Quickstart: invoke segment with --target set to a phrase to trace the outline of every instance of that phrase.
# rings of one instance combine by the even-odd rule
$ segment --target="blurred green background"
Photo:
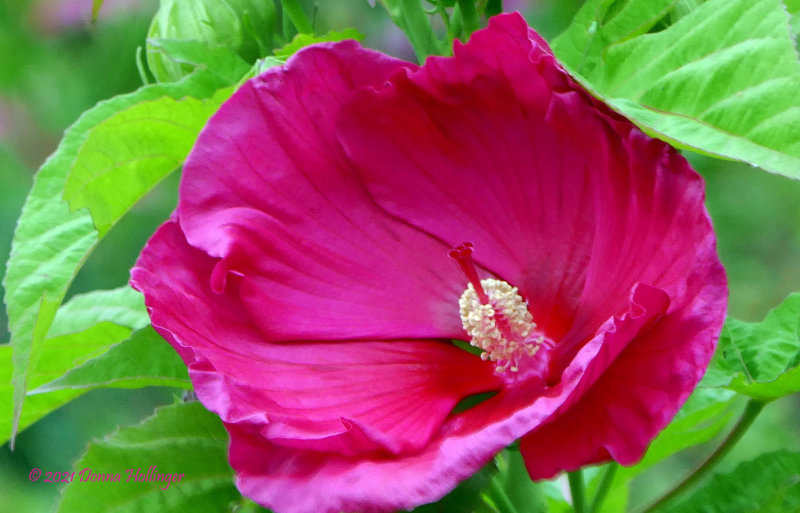
[[[157,0],[107,0],[95,25],[88,22],[92,0],[4,0],[0,7],[0,252],[3,262],[8,254],[15,223],[35,171],[56,146],[63,130],[85,110],[101,99],[136,89],[141,84],[134,60],[137,47],[143,44],[150,19],[157,6]],[[719,251],[728,273],[731,288],[730,315],[746,320],[759,320],[791,291],[800,291],[800,183],[740,164],[687,155],[707,180],[707,202],[718,234]],[[49,512],[59,493],[55,484],[28,481],[28,473],[34,466],[48,471],[68,471],[89,441],[147,416],[156,405],[174,401],[173,392],[165,389],[105,390],[91,392],[58,410],[22,433],[13,454],[6,445],[0,448],[0,512]],[[175,208],[177,172],[146,198],[110,232],[79,274],[69,294],[124,285],[139,250],[155,228]],[[366,35],[365,45],[408,59],[414,56],[402,33],[392,25],[382,7],[371,8],[365,0],[305,2],[319,32],[353,26]],[[800,449],[800,404],[795,397],[769,405],[752,429],[723,464],[723,469],[765,451],[785,448]],[[522,10],[530,24],[549,40],[566,27],[581,3],[577,0],[504,1],[505,10]],[[640,501],[666,486],[708,448],[701,448],[668,461],[643,475],[632,492],[633,502]],[[0,341],[8,341],[5,312],[0,310]]]

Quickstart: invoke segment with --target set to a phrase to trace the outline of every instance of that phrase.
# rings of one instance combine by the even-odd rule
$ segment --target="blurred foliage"
[[[754,321],[762,319],[768,310],[780,303],[789,293],[800,290],[800,183],[780,176],[773,176],[741,163],[729,162],[688,154],[691,162],[703,175],[706,181],[707,205],[717,233],[718,250],[728,275],[730,288],[729,315],[743,320]]]
[[[62,24],[42,21],[42,11],[85,7],[84,20],[90,16],[92,3],[73,0],[9,0],[0,5],[0,255],[8,255],[13,229],[34,171],[54,149],[63,130],[96,101],[136,89],[140,84],[135,57],[137,47],[143,46],[157,0],[106,0],[97,23],[66,21]],[[729,314],[744,320],[758,321],[792,291],[800,291],[800,183],[739,164],[689,154],[689,158],[707,181],[707,204],[717,231],[719,252],[728,272],[731,294]],[[48,416],[21,434],[14,454],[5,445],[0,450],[0,513],[49,511],[58,491],[55,484],[28,482],[28,473],[34,467],[57,472],[71,469],[90,439],[107,434],[120,424],[133,424],[151,413],[155,405],[172,402],[172,392],[162,389],[93,391]],[[150,193],[110,231],[81,271],[68,294],[124,286],[137,252],[155,228],[174,209],[178,177],[176,173]],[[412,48],[382,8],[371,8],[366,0],[304,2],[317,34],[353,26],[365,35],[364,44],[402,58],[413,59]],[[768,450],[800,449],[800,411],[796,398],[772,403],[721,467],[732,471],[736,464]],[[505,10],[522,10],[532,26],[550,41],[567,26],[582,2],[578,0],[504,1]],[[703,446],[667,459],[635,478],[630,504],[641,504],[669,485],[664,477],[680,475],[709,450]],[[0,341],[7,340],[5,312],[0,308]],[[113,10],[113,4],[125,4],[129,8]],[[106,8],[115,15],[101,16]]]

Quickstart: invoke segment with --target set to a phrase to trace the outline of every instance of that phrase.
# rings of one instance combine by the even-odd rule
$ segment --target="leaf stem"
[[[281,4],[284,13],[291,21],[299,33],[313,34],[313,27],[310,21],[302,9],[297,0],[281,0]]]
[[[568,478],[574,512],[577,513],[585,513],[585,492],[583,474],[581,469],[573,472],[568,472]]]
[[[603,503],[609,492],[617,470],[620,466],[617,464],[612,462],[605,470],[600,483],[594,497],[588,510],[588,513],[598,513]]]
[[[693,470],[678,484],[664,495],[645,508],[639,513],[650,513],[663,506],[694,485],[699,481],[722,460],[741,438],[767,403],[754,399],[750,399],[738,421],[717,449],[712,453]]]

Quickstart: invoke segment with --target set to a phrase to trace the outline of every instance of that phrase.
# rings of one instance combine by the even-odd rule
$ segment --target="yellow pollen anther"
[[[519,362],[522,357],[535,355],[544,337],[530,338],[536,326],[524,300],[518,293],[518,289],[503,281],[494,279],[484,279],[479,282],[488,297],[488,303],[482,304],[474,286],[470,283],[459,299],[460,315],[464,328],[471,338],[470,344],[483,350],[481,359],[495,361],[497,371],[502,373],[508,370],[516,373],[519,369]]]

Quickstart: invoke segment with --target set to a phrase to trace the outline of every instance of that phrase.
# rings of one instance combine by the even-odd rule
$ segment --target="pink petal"
[[[281,513],[336,513],[341,511],[378,512],[394,511],[437,500],[484,465],[502,448],[549,419],[561,409],[574,404],[585,390],[590,390],[595,382],[638,333],[652,326],[667,309],[666,296],[660,291],[642,285],[633,293],[629,310],[623,315],[608,322],[593,339],[583,347],[565,371],[563,381],[551,389],[542,390],[541,385],[525,382],[503,390],[496,396],[463,413],[451,417],[438,434],[419,452],[396,457],[380,456],[354,458],[280,446],[264,440],[259,423],[226,424],[231,436],[230,458],[237,475],[237,485],[243,494]]]
[[[360,90],[339,120],[347,153],[356,162],[373,198],[386,210],[453,246],[465,240],[476,244],[475,260],[521,290],[537,323],[568,357],[591,336],[596,326],[625,309],[628,291],[639,281],[665,290],[672,297],[679,297],[700,252],[714,249],[703,242],[712,229],[703,207],[702,179],[665,143],[649,139],[628,122],[611,113],[572,82],[537,36],[532,35],[520,15],[494,17],[488,30],[475,33],[467,46],[455,48],[455,58],[430,58],[424,68],[393,77],[391,85],[379,90]],[[674,309],[684,305],[676,299]]]
[[[462,335],[457,303],[466,283],[446,254],[449,247],[387,215],[372,200],[345,157],[336,136],[335,117],[341,105],[355,89],[381,87],[390,72],[410,65],[362,48],[352,41],[318,45],[298,53],[285,67],[271,69],[242,87],[218,111],[202,132],[185,165],[179,204],[180,223],[190,244],[222,259],[212,275],[212,286],[221,291],[230,275],[241,277],[240,292],[244,307],[269,340],[332,339],[454,338]]]
[[[540,477],[612,457],[625,464],[636,460],[689,394],[710,358],[725,312],[726,287],[703,197],[702,181],[672,148],[650,139],[576,86],[517,14],[498,17],[450,59],[433,58],[420,70],[347,43],[322,45],[302,51],[286,68],[274,69],[243,86],[207,125],[186,165],[178,216],[155,234],[133,272],[133,284],[145,293],[154,325],[186,360],[201,401],[222,417],[231,435],[231,460],[242,492],[281,513],[398,510],[438,499],[519,437],[531,475]],[[440,340],[464,337],[456,304],[466,282],[446,252],[466,240],[475,243],[480,276],[496,275],[521,289],[539,326],[556,346],[537,355],[549,358],[551,374],[546,381],[524,374],[499,378],[491,365]],[[497,394],[465,412],[452,414],[453,406],[464,397],[487,390]]]
[[[521,449],[532,479],[549,479],[562,470],[572,471],[588,464],[605,461],[611,458],[624,465],[634,464],[642,458],[649,444],[672,419],[702,377],[714,351],[717,336],[722,326],[727,297],[724,274],[714,254],[708,252],[687,280],[687,286],[682,299],[690,306],[669,314],[633,340],[578,402],[552,421],[522,438]]]
[[[176,222],[167,222],[151,239],[133,271],[133,285],[144,292],[154,327],[175,347],[189,366],[191,378],[201,402],[229,423],[260,423],[264,438],[281,445],[349,455],[382,452],[397,454],[420,450],[437,432],[458,401],[470,395],[497,389],[502,385],[491,364],[448,343],[429,340],[369,342],[307,342],[271,343],[263,340],[256,327],[240,314],[241,306],[233,286],[219,294],[212,291],[207,280],[216,260],[188,246]]]

